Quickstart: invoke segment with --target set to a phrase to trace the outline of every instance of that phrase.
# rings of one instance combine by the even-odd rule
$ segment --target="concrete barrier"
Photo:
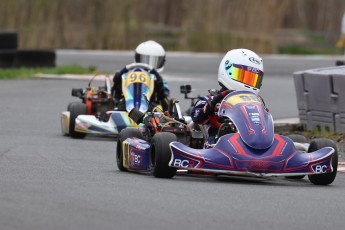
[[[345,66],[340,66],[336,67],[331,67],[295,72],[294,74],[294,78],[300,122],[308,130],[318,129],[327,131],[341,133],[345,132]]]

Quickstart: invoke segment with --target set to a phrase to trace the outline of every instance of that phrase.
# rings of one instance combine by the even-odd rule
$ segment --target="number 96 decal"
[[[140,83],[147,85],[149,85],[150,78],[148,74],[143,72],[131,72],[133,73],[129,73],[129,75],[126,79],[126,86],[131,85],[129,84]]]

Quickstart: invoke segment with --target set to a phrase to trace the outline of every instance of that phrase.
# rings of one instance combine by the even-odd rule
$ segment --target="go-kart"
[[[111,92],[111,86],[109,77],[105,77],[105,86],[97,89],[91,86],[92,78],[87,89],[72,89],[72,95],[81,98],[83,102],[73,102],[68,105],[67,111],[62,113],[61,120],[62,133],[65,135],[69,135],[74,138],[83,138],[88,134],[107,136],[117,136],[121,130],[127,127],[137,127],[139,126],[128,117],[128,113],[133,107],[145,113],[148,108],[147,105],[141,94],[146,94],[149,99],[154,91],[154,75],[149,73],[152,69],[152,67],[143,63],[133,63],[126,66],[128,72],[122,75],[122,89],[124,97],[121,101],[115,104]]]
[[[182,114],[177,100],[172,100],[169,104],[169,110],[164,112],[156,108],[155,110],[145,95],[143,95],[149,106],[149,110],[145,113],[144,113],[134,107],[129,113],[129,117],[138,124],[143,124],[143,131],[137,128],[129,127],[122,130],[119,135],[117,142],[117,148],[116,153],[117,165],[120,171],[152,172],[156,176],[160,177],[175,170],[174,168],[168,168],[166,172],[162,171],[161,165],[167,165],[170,160],[170,154],[160,154],[160,152],[168,153],[169,147],[169,143],[177,140],[192,147],[199,148],[203,146],[204,141],[202,132],[198,126],[192,122],[190,116],[182,116]]]
[[[91,116],[95,117],[99,120],[106,121],[110,117],[105,113],[113,108],[114,108],[114,101],[111,95],[111,85],[110,80],[108,76],[98,75],[94,75],[90,80],[86,88],[73,88],[71,93],[73,97],[77,97],[81,99],[81,102],[73,102],[69,103],[67,107],[67,111],[62,112],[61,117],[61,130],[64,135],[69,135],[75,138],[81,138],[85,137],[85,133],[78,132],[74,130],[75,125],[75,121],[78,116],[82,114]],[[96,80],[97,77],[104,77],[104,85],[96,87],[91,84]]]
[[[184,169],[196,172],[212,173],[214,175],[245,176],[265,178],[279,176],[298,179],[307,175],[312,183],[320,185],[327,185],[332,183],[336,177],[338,160],[338,154],[336,146],[333,141],[326,139],[315,139],[309,144],[295,142],[291,138],[274,133],[273,117],[267,111],[260,98],[254,93],[247,91],[234,91],[228,93],[225,97],[221,94],[214,97],[210,104],[212,108],[221,101],[217,115],[222,119],[216,140],[216,144],[206,149],[194,148],[178,141],[175,135],[171,133],[160,133],[153,138],[151,145],[139,137],[135,138],[128,136],[122,145],[125,150],[128,164],[132,164],[134,170],[137,163],[143,161],[153,169],[154,176],[159,177],[170,178],[175,176],[177,169]],[[217,122],[215,119],[210,119]]]

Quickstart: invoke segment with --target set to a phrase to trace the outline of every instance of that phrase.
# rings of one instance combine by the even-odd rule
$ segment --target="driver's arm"
[[[169,100],[169,95],[167,95],[167,92],[164,86],[164,82],[162,76],[155,70],[157,69],[153,69],[149,72],[152,74],[154,74],[156,78],[155,83],[154,90],[157,95],[159,102],[162,106],[164,111],[168,110]]]
[[[122,76],[123,74],[128,72],[128,70],[125,66],[121,71],[115,73],[115,74],[113,78],[113,83],[112,94],[114,98],[119,100],[120,99],[122,98]]]
[[[204,108],[208,103],[210,99],[210,97],[208,96],[203,96],[205,97],[200,97],[196,102],[191,112],[191,117],[194,123],[203,124],[208,121],[208,115],[205,110]]]

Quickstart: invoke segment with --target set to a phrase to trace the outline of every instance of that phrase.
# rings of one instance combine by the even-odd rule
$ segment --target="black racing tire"
[[[306,137],[302,135],[298,134],[293,134],[286,136],[289,137],[293,142],[302,143],[308,143],[308,141]]]
[[[9,68],[13,66],[15,56],[16,52],[16,50],[0,50],[0,68]]]
[[[171,178],[175,176],[177,171],[177,168],[171,167],[169,166],[169,162],[171,159],[171,151],[169,145],[172,142],[177,140],[177,138],[175,134],[167,132],[162,132],[154,135],[151,145],[151,156],[152,172],[155,177],[160,178]]]
[[[332,140],[324,138],[318,138],[311,141],[308,151],[309,152],[313,152],[322,148],[327,147],[331,147],[335,149],[335,150],[332,157],[332,162],[333,172],[331,173],[318,174],[308,175],[309,180],[314,184],[317,185],[328,185],[332,183],[336,177],[338,164],[338,152],[336,144]]]
[[[120,171],[127,171],[127,170],[123,165],[123,157],[122,142],[131,137],[135,137],[139,139],[144,139],[143,135],[139,129],[138,128],[134,128],[130,127],[124,129],[120,132],[117,140],[116,157],[117,166]]]
[[[75,119],[80,115],[87,115],[87,106],[84,104],[80,102],[74,102],[76,103],[71,103],[69,108],[70,110],[70,116],[69,133],[72,138],[76,138],[81,139],[85,137],[86,135],[86,133],[77,132],[73,129],[75,129]]]
[[[67,111],[71,112],[70,111],[72,106],[74,106],[74,104],[79,103],[81,102],[70,102],[67,107]]]
[[[71,106],[74,106],[72,105],[79,102],[72,102],[70,103],[69,103],[67,107],[67,111],[70,112],[71,108],[70,110]],[[69,132],[67,135],[64,131],[64,129],[62,126],[62,132],[64,136],[70,136]],[[64,124],[62,119],[61,123],[62,121],[61,125],[63,126]]]
[[[35,67],[55,67],[55,63],[56,57],[55,50],[17,50],[14,61],[14,67],[30,67],[28,68]]]
[[[17,32],[13,31],[1,31],[0,34],[0,49],[17,49],[18,45],[18,36]]]
[[[191,147],[197,149],[202,149],[204,147],[204,143],[207,141],[208,137],[209,136],[207,131],[205,127],[203,127],[205,126],[200,124],[194,123],[193,124],[193,129],[195,129],[197,131],[202,132],[202,136],[203,136],[202,140],[200,142],[195,140],[196,139],[192,140],[192,142],[189,147]]]
[[[287,136],[289,138],[294,142],[301,143],[308,143],[308,141],[306,137],[302,135],[296,134],[292,134]],[[286,176],[287,179],[299,180],[304,178],[305,176],[306,175],[301,175],[299,176]]]
[[[336,66],[340,66],[345,65],[345,61],[343,60],[337,60],[335,64]]]

